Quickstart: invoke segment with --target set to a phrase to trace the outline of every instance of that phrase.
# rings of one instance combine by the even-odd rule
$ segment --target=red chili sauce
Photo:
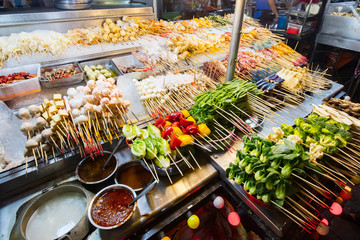
[[[133,199],[132,195],[126,190],[122,189],[114,189],[103,194],[97,201],[92,210],[92,217],[95,223],[101,226],[106,227],[115,226],[120,224],[124,222],[133,211],[134,206],[127,206]]]

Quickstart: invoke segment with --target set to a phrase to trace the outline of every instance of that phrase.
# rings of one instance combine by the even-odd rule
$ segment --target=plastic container
[[[141,79],[146,77],[147,75],[147,73],[145,67],[134,55],[130,54],[131,55],[126,55],[115,58],[112,59],[112,60],[121,73],[125,75],[123,76],[130,77],[136,79]],[[120,67],[118,66],[127,67],[135,66],[135,67],[140,69],[144,69],[144,71],[138,72],[124,73],[122,72]]]
[[[23,81],[5,85],[0,86],[0,100],[5,101],[10,100],[17,97],[39,92],[41,89],[39,81],[40,71],[40,64],[32,64],[30,65],[21,66],[13,68],[1,69],[0,70],[0,75],[6,75],[21,72],[26,72],[32,74],[36,73],[37,75],[35,78],[24,80]]]
[[[277,24],[277,29],[285,29],[286,26],[287,16],[279,16]]]

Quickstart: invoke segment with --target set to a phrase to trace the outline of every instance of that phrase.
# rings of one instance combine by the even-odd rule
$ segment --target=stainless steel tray
[[[89,80],[86,75],[84,70],[85,66],[89,66],[89,68],[92,65],[98,66],[96,65],[102,65],[102,66],[107,68],[115,73],[116,76],[112,78],[117,79],[118,77],[118,76],[122,75],[122,74],[111,59],[97,59],[99,60],[94,60],[90,61],[80,62],[80,66],[82,70],[84,73],[86,81],[90,81]]]
[[[41,85],[46,88],[50,88],[62,86],[70,85],[78,83],[84,80],[85,75],[83,71],[77,62],[74,62],[74,63],[62,65],[58,65],[54,66],[46,67],[41,68],[41,77],[39,81],[40,81]],[[45,80],[44,73],[42,73],[43,70],[50,70],[50,72],[53,68],[66,67],[73,65],[76,67],[75,68],[80,72],[76,74],[68,77],[57,79],[53,81],[50,81],[46,79]]]
[[[112,59],[113,62],[120,72],[126,76],[137,79],[141,79],[147,76],[147,72],[146,71],[142,72],[138,72],[124,73],[122,72],[120,67],[119,66],[127,67],[134,66],[138,68],[144,68],[145,70],[145,66],[132,54],[127,54],[129,55],[125,55],[117,57]]]

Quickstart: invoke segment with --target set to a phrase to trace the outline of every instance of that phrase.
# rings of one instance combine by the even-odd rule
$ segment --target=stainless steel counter
[[[194,171],[190,170],[185,173],[184,177],[179,176],[171,178],[175,184],[171,185],[166,177],[160,179],[160,183],[154,187],[154,188],[146,197],[142,197],[138,202],[138,209],[129,222],[117,229],[110,231],[101,231],[97,230],[90,235],[89,239],[119,239],[135,232],[145,224],[158,215],[168,210],[180,201],[218,176],[216,169],[210,164],[204,156],[199,156],[198,159],[201,165],[202,169],[196,168]],[[5,200],[0,203],[0,239],[9,239],[10,232],[15,221],[16,212],[21,205],[35,196],[40,193],[43,189],[48,188],[54,185],[75,180],[74,173],[74,168],[72,171],[59,177],[52,179],[19,194]],[[123,148],[115,154],[119,160],[120,164],[133,160],[133,156],[128,148]]]
[[[231,162],[234,162],[236,157],[236,150],[231,153],[228,150],[226,153],[214,154],[210,157],[212,157],[214,165],[219,171],[222,178],[231,184],[232,188],[236,191],[243,201],[266,223],[278,236],[282,237],[287,228],[292,223],[289,219],[276,210],[263,208],[258,206],[249,200],[240,186],[231,181],[226,178],[226,170]],[[274,123],[267,121],[264,122],[262,129],[258,130],[264,135],[268,135],[272,127],[279,127],[282,122],[290,125],[294,125],[294,119],[300,117],[304,117],[310,113],[313,108],[310,104],[320,105],[323,99],[329,96],[337,93],[343,89],[343,85],[333,82],[332,88],[328,90],[322,91],[318,94],[316,94],[311,98],[307,98],[302,104],[295,107],[296,108],[287,107],[282,110],[277,112],[280,116],[272,119]],[[242,145],[242,141],[237,141],[233,147],[236,149],[241,149]]]

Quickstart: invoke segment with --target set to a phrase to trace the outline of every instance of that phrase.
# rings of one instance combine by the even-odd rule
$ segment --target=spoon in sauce
[[[128,206],[129,206],[133,205],[136,201],[149,192],[150,192],[157,182],[155,181],[154,181],[146,187],[141,193],[130,202]]]
[[[120,146],[123,141],[125,138],[123,135],[120,140],[119,138],[119,140],[117,144],[108,158],[105,163],[103,167],[103,170],[105,170],[106,165],[107,165],[114,154]]]

